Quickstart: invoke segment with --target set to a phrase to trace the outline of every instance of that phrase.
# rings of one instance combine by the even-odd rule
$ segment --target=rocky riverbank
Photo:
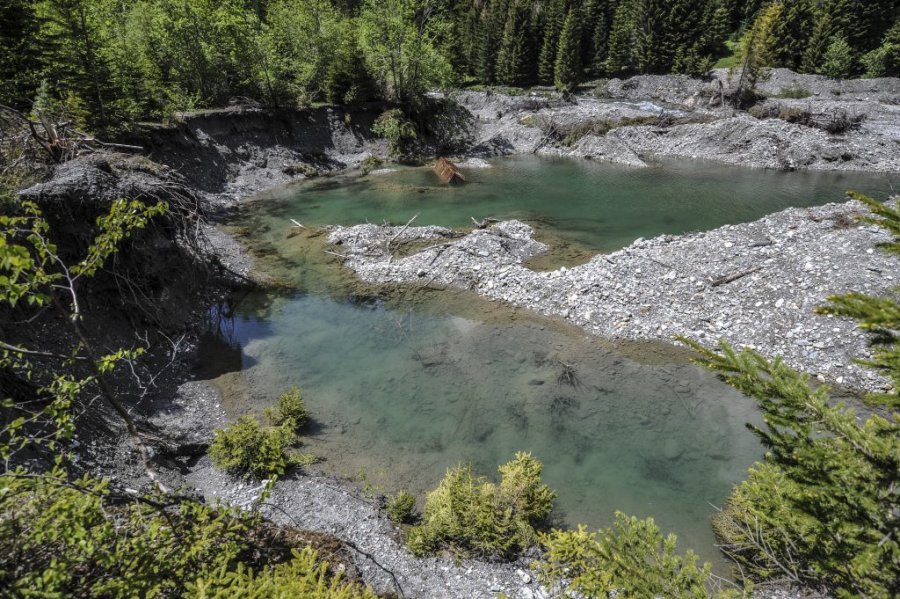
[[[642,168],[657,158],[691,158],[759,168],[896,172],[900,159],[900,79],[891,78],[867,80],[835,81],[820,76],[800,75],[784,69],[773,70],[757,91],[766,99],[749,113],[732,109],[737,83],[726,70],[718,69],[708,81],[681,76],[643,76],[599,82],[594,91],[577,96],[571,104],[539,95],[513,97],[489,92],[463,92],[455,95],[456,100],[476,117],[476,138],[469,154],[484,156],[529,153],[572,156]]]
[[[889,237],[878,227],[857,224],[854,219],[865,211],[857,201],[805,209],[789,209],[751,223],[728,226],[708,232],[635,241],[632,245],[612,254],[596,256],[585,265],[546,272],[533,272],[523,263],[549,248],[534,240],[532,227],[517,221],[502,222],[458,238],[448,229],[437,227],[387,227],[368,224],[333,228],[328,238],[345,257],[344,263],[367,282],[436,284],[469,289],[484,296],[568,320],[590,332],[612,338],[672,340],[677,334],[711,345],[718,339],[757,349],[770,356],[782,355],[788,363],[829,383],[867,390],[881,389],[886,381],[851,363],[851,358],[867,354],[866,338],[851,321],[814,314],[828,295],[853,291],[876,295],[888,294],[897,283],[895,263],[876,248]],[[406,244],[424,248],[402,258],[393,255]]]

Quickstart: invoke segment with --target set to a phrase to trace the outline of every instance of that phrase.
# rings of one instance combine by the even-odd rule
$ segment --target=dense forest
[[[726,64],[756,63],[837,77],[900,75],[900,2],[896,0],[511,0],[95,0],[5,0],[0,6],[0,103],[18,108],[60,112],[82,126],[99,129],[143,119],[162,119],[190,109],[223,106],[236,101],[281,107],[300,106],[315,102],[348,103],[376,99],[407,101],[429,88],[479,83],[513,86],[551,85],[568,92],[585,80],[648,73],[684,73],[702,77],[723,57]]]

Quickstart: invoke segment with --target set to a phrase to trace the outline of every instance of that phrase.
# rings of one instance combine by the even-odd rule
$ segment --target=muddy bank
[[[532,153],[569,156],[640,167],[657,158],[691,158],[759,168],[896,172],[900,159],[900,78],[838,81],[776,68],[759,87],[766,110],[757,109],[752,114],[731,108],[738,81],[719,68],[708,81],[673,75],[635,77],[600,82],[592,93],[579,95],[572,104],[537,96],[510,97],[488,92],[460,92],[453,97],[476,116],[477,136],[469,153],[480,156]],[[834,132],[832,122],[847,119],[848,129]]]
[[[861,204],[853,202],[806,209],[789,209],[752,223],[729,226],[705,233],[640,240],[619,252],[596,256],[584,266],[536,273],[522,264],[548,248],[533,239],[533,229],[521,222],[507,221],[454,240],[451,230],[436,227],[402,228],[367,225],[333,229],[329,238],[345,256],[345,264],[367,282],[416,282],[470,289],[486,297],[563,318],[595,334],[612,338],[670,340],[679,333],[708,345],[721,338],[739,346],[753,347],[770,356],[782,355],[789,364],[833,384],[869,390],[881,389],[886,381],[851,363],[852,358],[867,355],[866,339],[852,321],[817,315],[813,311],[831,294],[853,291],[876,295],[889,294],[896,283],[894,260],[876,249],[878,244],[888,240],[888,234],[875,226],[855,224],[854,218],[865,211]],[[431,246],[405,258],[392,255],[401,244],[428,242]]]

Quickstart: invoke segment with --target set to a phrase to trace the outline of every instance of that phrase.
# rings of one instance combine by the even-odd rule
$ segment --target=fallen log
[[[434,171],[443,184],[447,184],[462,183],[467,182],[465,178],[457,165],[456,165],[447,158],[441,157],[437,161],[434,167]]]

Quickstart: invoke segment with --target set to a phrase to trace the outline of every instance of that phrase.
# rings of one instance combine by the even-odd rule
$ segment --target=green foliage
[[[247,477],[260,478],[277,475],[283,475],[294,463],[287,450],[298,440],[290,425],[263,427],[254,416],[243,416],[224,429],[216,429],[214,438],[209,448],[209,455],[216,467],[234,474]]]
[[[259,478],[282,475],[292,467],[310,465],[320,461],[314,456],[298,452],[293,449],[299,442],[298,432],[308,424],[310,417],[299,388],[293,387],[280,395],[275,406],[265,409],[265,416],[270,426],[263,426],[255,416],[243,416],[224,429],[217,429],[208,453],[216,467],[236,475],[254,478]]]
[[[407,491],[401,490],[389,499],[385,507],[385,511],[390,519],[397,524],[409,523],[413,520],[416,501],[414,496]]]
[[[767,449],[766,459],[751,470],[749,479],[735,489],[724,511],[717,517],[715,527],[727,550],[746,571],[760,578],[785,577],[810,587],[826,586],[838,597],[893,597],[900,593],[900,523],[896,516],[900,507],[900,489],[896,485],[900,462],[900,416],[896,413],[900,375],[900,310],[896,298],[875,298],[855,293],[829,298],[830,304],[819,311],[856,319],[876,347],[873,359],[861,362],[894,380],[890,393],[870,395],[866,400],[878,409],[864,419],[853,409],[830,399],[828,386],[811,386],[808,375],[799,374],[778,358],[771,362],[753,350],[736,351],[723,342],[718,353],[685,341],[701,353],[701,363],[721,374],[727,382],[755,399],[763,412],[765,428],[753,428]],[[885,248],[891,253],[900,254],[900,212],[857,195],[877,213],[870,221],[884,225],[895,237]]]
[[[0,585],[13,596],[52,597],[236,597],[305,597],[327,599],[375,598],[371,591],[331,574],[328,567],[309,546],[294,551],[292,560],[270,566],[255,564],[253,556],[274,554],[271,547],[255,546],[265,534],[258,516],[235,509],[216,508],[188,499],[159,494],[133,496],[110,488],[110,481],[86,477],[72,481],[63,469],[36,475],[20,469],[0,476]]]
[[[385,97],[398,101],[410,101],[429,88],[446,84],[452,77],[451,67],[446,57],[439,49],[439,41],[447,26],[440,4],[435,0],[364,0],[357,23],[363,55],[370,72],[380,86]]]
[[[535,564],[540,579],[551,588],[563,587],[565,596],[604,597],[623,596],[632,597],[673,597],[705,599],[709,597],[725,598],[741,596],[736,591],[726,592],[714,588],[711,565],[706,563],[698,567],[698,557],[690,551],[683,557],[677,554],[675,535],[663,536],[651,517],[643,521],[617,512],[613,526],[591,534],[582,526],[570,531],[555,530],[540,537],[547,551],[541,560]]]
[[[298,387],[294,386],[279,396],[276,407],[266,409],[266,417],[273,426],[279,427],[284,426],[291,430],[295,430],[302,429],[309,422],[310,416]]]
[[[402,110],[398,109],[391,109],[381,114],[374,124],[372,128],[373,133],[387,140],[389,144],[392,155],[400,155],[404,153],[409,142],[416,140],[418,136],[418,132],[414,123],[406,117]]]
[[[844,37],[833,38],[824,54],[819,71],[825,76],[836,79],[848,77],[851,73],[854,61],[851,48]]]
[[[812,96],[812,93],[807,89],[799,87],[784,88],[781,92],[773,97],[783,99],[804,99]]]
[[[866,69],[865,75],[870,78],[879,77],[900,77],[900,18],[887,33],[880,47],[864,55],[862,61]]]
[[[581,17],[577,11],[569,10],[564,23],[557,53],[554,72],[554,83],[557,89],[565,93],[570,93],[574,92],[581,78],[581,33],[579,24]]]
[[[555,493],[540,481],[542,464],[528,453],[518,453],[514,460],[500,467],[501,481],[498,486],[474,474],[471,465],[461,466],[449,470],[437,488],[427,495],[422,524],[410,530],[408,544],[413,553],[421,555],[447,550],[457,554],[511,558],[537,542],[537,529],[543,525],[552,510]]]
[[[357,584],[345,583],[341,573],[331,574],[327,562],[319,561],[318,555],[312,548],[304,547],[302,551],[294,550],[292,561],[256,572],[240,564],[233,570],[223,569],[204,578],[199,578],[188,584],[185,597],[193,599],[228,599],[234,597],[249,599],[289,598],[330,599],[376,599],[377,595],[372,590]]]

